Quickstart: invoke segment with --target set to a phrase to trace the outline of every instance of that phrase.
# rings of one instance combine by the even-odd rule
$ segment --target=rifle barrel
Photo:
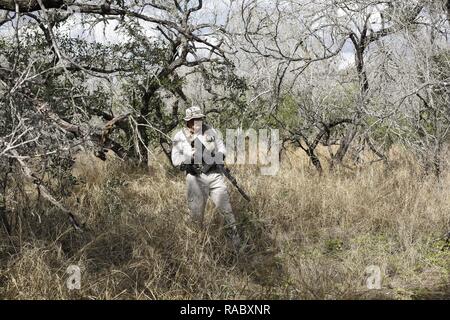
[[[250,198],[245,192],[238,184],[236,178],[232,176],[229,169],[223,166],[219,166],[223,168],[221,171],[223,172],[223,173],[232,184],[236,187],[238,191],[244,198],[246,200],[249,202],[250,202]]]

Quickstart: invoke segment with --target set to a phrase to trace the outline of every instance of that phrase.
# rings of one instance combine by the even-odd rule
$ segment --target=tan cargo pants
[[[240,247],[240,238],[237,230],[235,217],[233,213],[227,188],[222,174],[213,171],[205,174],[196,175],[187,174],[186,178],[187,186],[187,195],[188,205],[192,220],[203,228],[204,213],[207,201],[209,196],[218,210],[224,217],[225,226],[228,235],[231,239],[235,248]]]

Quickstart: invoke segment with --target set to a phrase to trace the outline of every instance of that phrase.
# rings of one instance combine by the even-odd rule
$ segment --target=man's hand
[[[201,173],[201,169],[199,165],[195,164],[183,164],[181,165],[180,166],[180,170],[185,171],[189,174],[194,175],[198,175]]]

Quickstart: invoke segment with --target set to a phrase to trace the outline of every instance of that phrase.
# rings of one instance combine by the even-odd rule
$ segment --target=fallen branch
[[[114,151],[122,160],[130,156],[126,149],[122,145],[108,137],[115,125],[117,125],[128,117],[131,113],[116,117],[107,122],[101,133],[89,132],[81,127],[62,119],[55,113],[51,111],[48,104],[42,101],[37,108],[38,112],[52,121],[61,129],[66,132],[73,134],[75,137],[88,140],[99,146],[99,150],[94,154],[101,159],[105,161],[104,150],[105,149]]]
[[[116,126],[117,125],[125,120],[129,117],[131,113],[126,113],[126,114],[119,116],[116,117],[107,122],[103,128],[101,141],[104,145],[106,143],[109,137],[109,136]]]
[[[12,149],[10,152],[14,158],[20,165],[22,169],[24,176],[37,186],[41,195],[54,206],[63,212],[67,214],[70,222],[73,227],[78,231],[83,232],[83,228],[78,221],[77,217],[71,211],[66,208],[59,202],[54,198],[44,185],[42,185],[41,180],[35,175],[16,150]]]

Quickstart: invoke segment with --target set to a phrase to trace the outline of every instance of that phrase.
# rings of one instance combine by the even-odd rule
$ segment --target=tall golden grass
[[[302,153],[291,151],[284,156],[281,171],[275,176],[261,176],[255,167],[234,167],[233,171],[253,199],[249,204],[230,186],[232,202],[246,246],[244,253],[236,257],[226,240],[221,219],[210,203],[206,212],[206,229],[198,230],[189,222],[185,196],[184,176],[165,163],[156,166],[149,172],[112,159],[103,163],[85,155],[78,160],[74,172],[81,182],[64,203],[73,209],[86,221],[86,232],[78,233],[71,228],[64,216],[44,202],[30,189],[27,200],[17,204],[15,209],[21,212],[21,222],[10,237],[0,230],[0,298],[9,299],[370,299],[398,299],[449,298],[450,251],[441,238],[450,228],[450,178],[447,174],[438,181],[422,175],[414,160],[398,149],[391,153],[391,164],[376,163],[360,169],[348,168],[318,176]],[[366,285],[366,266],[377,265],[382,269],[382,290],[369,290]],[[73,264],[81,267],[81,290],[68,290],[66,268]]]

